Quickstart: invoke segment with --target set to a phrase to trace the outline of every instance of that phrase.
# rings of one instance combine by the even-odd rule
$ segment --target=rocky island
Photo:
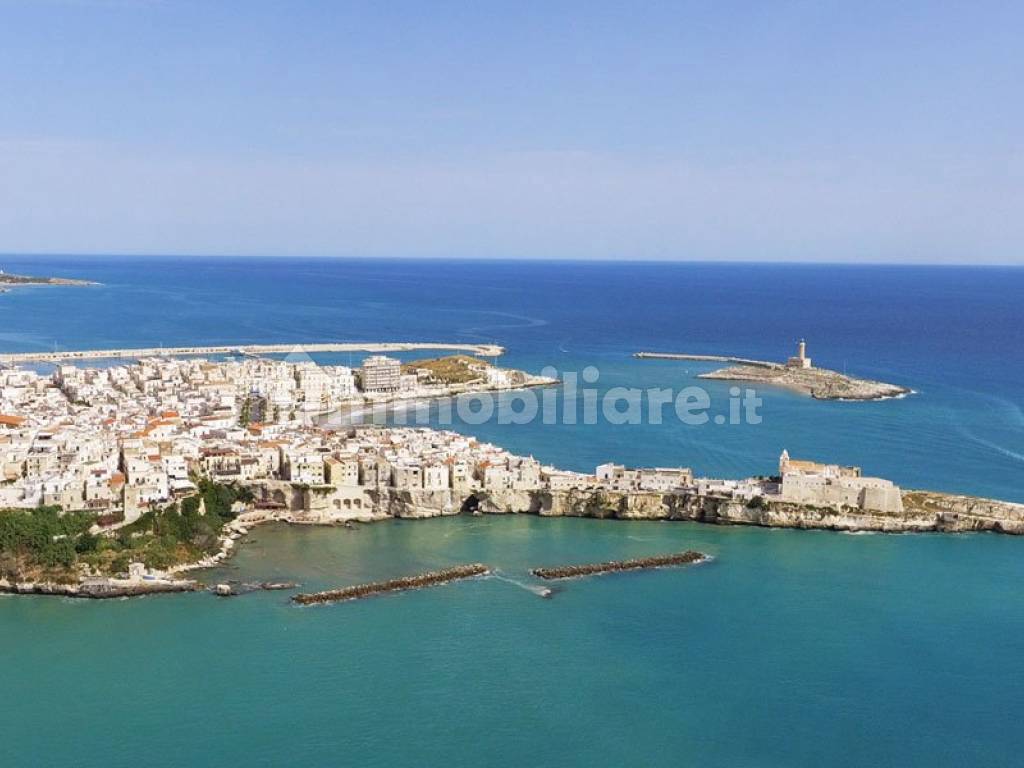
[[[833,370],[814,367],[806,353],[806,344],[802,339],[798,345],[797,354],[784,363],[721,356],[642,352],[636,353],[635,357],[643,359],[671,359],[736,363],[733,366],[701,374],[696,378],[766,384],[796,391],[821,400],[867,401],[896,398],[911,394],[913,390],[900,386],[877,381],[851,377]]]

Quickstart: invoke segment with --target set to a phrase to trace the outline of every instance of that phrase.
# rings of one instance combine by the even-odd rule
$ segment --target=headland
[[[607,462],[590,473],[563,470],[461,434],[425,428],[376,426],[329,428],[308,417],[344,401],[381,399],[528,386],[541,380],[529,373],[498,368],[470,355],[402,363],[386,356],[370,355],[359,369],[247,356],[227,361],[157,357],[101,369],[62,364],[50,375],[27,369],[0,370],[0,441],[4,459],[0,489],[0,591],[102,597],[195,589],[180,573],[222,563],[257,524],[276,521],[298,524],[333,525],[466,514],[524,514],[630,520],[672,520],[734,525],[880,532],[977,531],[1024,534],[1024,505],[944,493],[904,490],[886,478],[865,476],[860,468],[791,458],[786,451],[764,475],[737,479],[700,476],[688,467],[634,468]]]
[[[92,281],[77,279],[54,277],[34,276],[10,274],[0,270],[0,292],[5,292],[13,287],[22,286],[40,285],[61,286],[86,286],[99,285]]]

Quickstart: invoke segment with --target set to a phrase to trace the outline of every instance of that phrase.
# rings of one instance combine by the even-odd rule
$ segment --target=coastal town
[[[959,507],[942,494],[906,493],[887,479],[864,476],[859,468],[794,459],[785,451],[766,475],[742,479],[702,478],[686,467],[634,468],[608,462],[587,473],[561,469],[456,432],[396,425],[323,426],[318,417],[342,408],[465,392],[496,391],[553,383],[522,371],[498,368],[477,357],[455,356],[408,362],[373,353],[357,368],[251,356],[227,359],[157,357],[106,367],[57,366],[50,372],[14,367],[0,369],[0,510],[55,509],[85,518],[92,536],[127,535],[129,543],[144,516],[179,507],[203,514],[206,503],[193,503],[214,488],[236,489],[217,519],[218,543],[192,563],[164,553],[152,563],[117,561],[118,574],[85,568],[82,576],[159,580],[188,567],[213,565],[224,559],[248,528],[263,522],[334,524],[469,513],[523,513],[640,519],[671,519],[793,527],[889,530],[1024,530],[1024,507],[997,502]]]
[[[129,364],[94,369],[60,364],[49,375],[31,369],[9,368],[0,371],[0,509],[45,506],[118,515],[130,523],[148,508],[194,492],[196,475],[224,482],[247,482],[277,478],[299,484],[323,484],[339,469],[333,455],[374,447],[372,438],[362,438],[366,446],[349,443],[343,434],[310,426],[318,417],[339,411],[407,400],[449,396],[466,391],[496,391],[554,383],[550,379],[496,366],[462,355],[404,364],[384,355],[366,356],[359,368],[253,357],[223,361],[189,358],[148,358]],[[429,485],[438,481],[423,463],[431,459],[423,445],[413,447]],[[395,469],[399,484],[405,471]],[[409,450],[399,457],[407,465]],[[461,450],[457,443],[448,453]]]

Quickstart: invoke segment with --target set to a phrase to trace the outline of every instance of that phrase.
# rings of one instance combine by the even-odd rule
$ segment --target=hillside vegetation
[[[112,531],[94,534],[89,531],[97,521],[95,515],[83,512],[62,513],[58,507],[42,507],[32,510],[0,510],[0,578],[16,581],[50,581],[62,583],[74,582],[86,568],[94,574],[113,575],[124,573],[131,562],[143,562],[147,567],[162,570],[177,565],[196,561],[218,550],[221,528],[235,516],[232,510],[233,502],[250,500],[249,491],[237,486],[220,484],[200,480],[198,493],[163,508],[147,511],[138,520]]]

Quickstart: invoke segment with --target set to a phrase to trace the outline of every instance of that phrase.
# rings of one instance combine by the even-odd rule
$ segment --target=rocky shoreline
[[[758,365],[750,364],[738,365],[698,375],[700,379],[758,383],[790,389],[820,400],[861,401],[874,401],[900,398],[912,393],[911,389],[889,383],[851,377],[832,370],[819,368],[802,369],[767,363]]]
[[[573,517],[632,520],[687,521],[721,525],[748,525],[762,527],[860,532],[985,532],[1024,535],[1024,504],[928,491],[903,491],[903,512],[885,513],[850,507],[825,507],[765,498],[748,503],[715,493],[636,491],[617,491],[595,488],[591,489],[516,491],[474,491],[478,514],[529,514],[545,517]],[[460,514],[465,500],[462,494],[451,491],[402,490],[386,488],[367,493],[373,506],[357,514],[296,510],[282,512],[270,518],[293,524],[339,524],[347,521],[370,522],[392,518],[419,519]]]
[[[669,493],[592,489],[557,491],[474,491],[477,514],[528,514],[543,517],[572,517],[600,519],[698,522],[708,524],[846,532],[911,533],[963,533],[986,532],[1024,536],[1024,504],[953,494],[911,490],[902,492],[903,512],[890,514],[845,507],[820,507],[769,499],[746,503],[722,496],[685,492]],[[413,491],[384,488],[370,493],[374,506],[357,514],[331,515],[301,510],[247,511],[225,527],[219,551],[196,562],[174,566],[163,580],[92,578],[79,583],[23,582],[0,579],[0,594],[61,596],[99,599],[206,590],[204,584],[177,576],[191,570],[221,566],[237,550],[236,544],[254,527],[271,521],[297,525],[352,526],[354,522],[368,523],[391,519],[425,519],[462,514],[463,497],[452,491]],[[327,602],[445,582],[452,577],[444,571],[384,583],[332,591],[337,597],[296,596],[312,602]],[[632,567],[659,567],[657,563],[634,566],[623,560],[607,570],[626,570]],[[455,579],[486,573],[486,566],[478,564],[467,567],[477,569]],[[577,570],[594,566],[566,566],[567,575],[586,575]],[[545,573],[559,569],[536,569]],[[367,588],[366,595],[354,593]],[[637,561],[651,563],[651,557]],[[292,588],[291,582],[279,588]]]
[[[192,592],[203,588],[197,582],[189,580],[168,580],[160,581],[109,579],[91,579],[80,583],[32,582],[13,582],[0,578],[0,593],[20,595],[36,595],[96,599],[111,599],[169,593]]]
[[[829,369],[813,367],[793,367],[780,363],[729,356],[674,353],[638,352],[633,357],[640,359],[690,360],[700,362],[724,362],[734,364],[728,367],[697,375],[700,379],[758,383],[792,390],[819,400],[872,401],[900,398],[914,392],[908,388],[883,382],[852,377]]]

